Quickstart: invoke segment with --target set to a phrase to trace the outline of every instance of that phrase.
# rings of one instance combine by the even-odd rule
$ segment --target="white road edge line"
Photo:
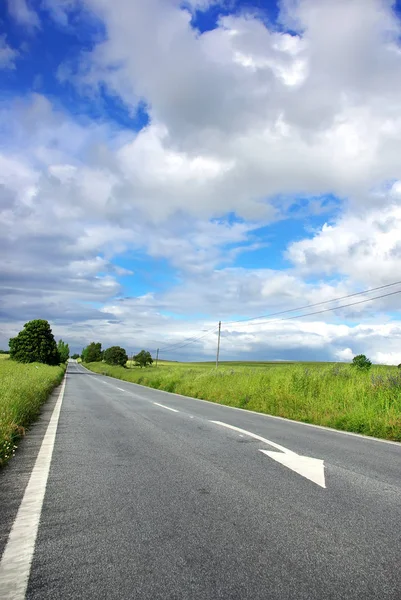
[[[171,411],[176,413],[180,412],[178,410],[168,407],[162,404],[156,403],[158,402],[153,402],[153,404],[163,408]]]
[[[28,583],[38,529],[56,436],[60,412],[66,384],[65,376],[61,389],[38,454],[27,486],[6,544],[0,563],[0,587],[2,600],[24,600]]]

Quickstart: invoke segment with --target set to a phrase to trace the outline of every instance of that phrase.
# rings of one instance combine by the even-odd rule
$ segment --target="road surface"
[[[401,600],[401,446],[261,415],[154,390],[88,372],[80,364],[69,363],[64,391],[54,398],[12,462],[0,475],[0,599],[170,600],[353,600]]]

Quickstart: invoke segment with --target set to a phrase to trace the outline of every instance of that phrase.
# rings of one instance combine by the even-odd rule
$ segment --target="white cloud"
[[[399,234],[401,226],[401,204],[390,192],[389,197],[385,196],[380,198],[382,206],[367,207],[351,205],[335,224],[326,224],[312,238],[294,242],[289,246],[287,255],[293,264],[303,272],[324,275],[339,275],[353,281],[358,281],[366,287],[378,285],[400,279],[397,274],[401,273],[401,243]],[[395,306],[399,303],[396,299]]]
[[[345,349],[337,350],[335,354],[339,361],[344,362],[351,362],[355,354],[351,349],[352,348],[343,348]]]
[[[5,35],[0,35],[0,69],[15,69],[15,62],[17,57],[19,53],[14,49],[7,44],[6,37]]]
[[[200,35],[190,27],[190,15],[174,0],[146,2],[119,0],[112,5],[101,0],[88,0],[84,3],[106,26],[106,38],[97,45],[92,53],[84,53],[79,74],[68,73],[69,80],[95,87],[103,83],[134,111],[139,101],[145,101],[152,124],[134,140],[120,150],[121,164],[131,184],[136,182],[144,186],[142,193],[149,211],[163,217],[178,209],[214,214],[232,210],[247,219],[267,219],[273,216],[268,200],[278,194],[333,192],[340,196],[365,195],[384,180],[401,178],[399,161],[401,125],[398,108],[401,89],[401,53],[397,45],[398,20],[388,3],[369,0],[362,11],[360,2],[304,1],[293,4],[292,13],[299,21],[297,36],[271,30],[255,15],[229,16],[222,18],[217,28]]]
[[[40,21],[38,16],[36,12],[31,8],[26,0],[8,0],[8,9],[11,16],[19,23],[26,26],[36,28],[40,27]]]

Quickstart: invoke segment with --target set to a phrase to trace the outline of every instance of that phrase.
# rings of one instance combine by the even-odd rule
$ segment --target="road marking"
[[[27,486],[0,562],[0,587],[2,600],[24,600],[26,592],[40,519],[46,488],[60,413],[66,382],[65,377],[62,386],[44,437]]]
[[[278,444],[251,432],[219,421],[211,421],[212,423],[240,432],[245,435],[249,436],[273,447],[280,451],[281,453],[258,449],[263,453],[276,461],[323,488],[326,488],[325,482],[324,461],[322,460],[300,455]]]
[[[125,390],[119,387],[117,387],[117,389],[124,392]]]
[[[162,404],[156,403],[158,402],[153,402],[153,404],[163,408],[171,411],[176,413],[180,412],[178,410],[168,407]]]
[[[210,421],[213,423],[239,432],[243,434],[258,440],[274,447],[282,452],[290,454],[296,454],[288,449],[282,446],[263,437],[243,429],[238,427],[234,426],[218,421]]]
[[[325,481],[324,461],[320,459],[294,454],[272,452],[260,449],[260,451],[274,460],[287,467],[302,476],[308,479],[323,488],[326,488]]]

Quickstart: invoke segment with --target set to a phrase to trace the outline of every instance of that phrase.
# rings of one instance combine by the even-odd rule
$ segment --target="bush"
[[[125,366],[128,360],[128,356],[125,350],[118,346],[114,346],[105,350],[104,355],[104,360],[107,364],[114,365]]]
[[[371,368],[372,364],[372,363],[365,355],[361,354],[354,357],[352,363],[351,367],[352,366],[358,369],[358,370],[367,371]]]
[[[141,350],[138,354],[133,357],[136,366],[145,367],[152,364],[153,362],[150,352],[143,350]]]
[[[60,358],[60,362],[63,363],[67,362],[67,361],[69,357],[69,345],[66,343],[61,339],[60,339],[57,346]]]
[[[101,343],[91,342],[87,347],[83,349],[81,357],[83,362],[88,363],[95,362],[99,362],[102,360],[103,356],[102,357]]]
[[[37,362],[55,366],[60,364],[60,357],[55,339],[49,324],[46,320],[37,319],[29,322],[24,325],[24,329],[20,331],[15,338],[11,338],[9,342],[10,350],[10,358],[18,362],[25,363]]]

